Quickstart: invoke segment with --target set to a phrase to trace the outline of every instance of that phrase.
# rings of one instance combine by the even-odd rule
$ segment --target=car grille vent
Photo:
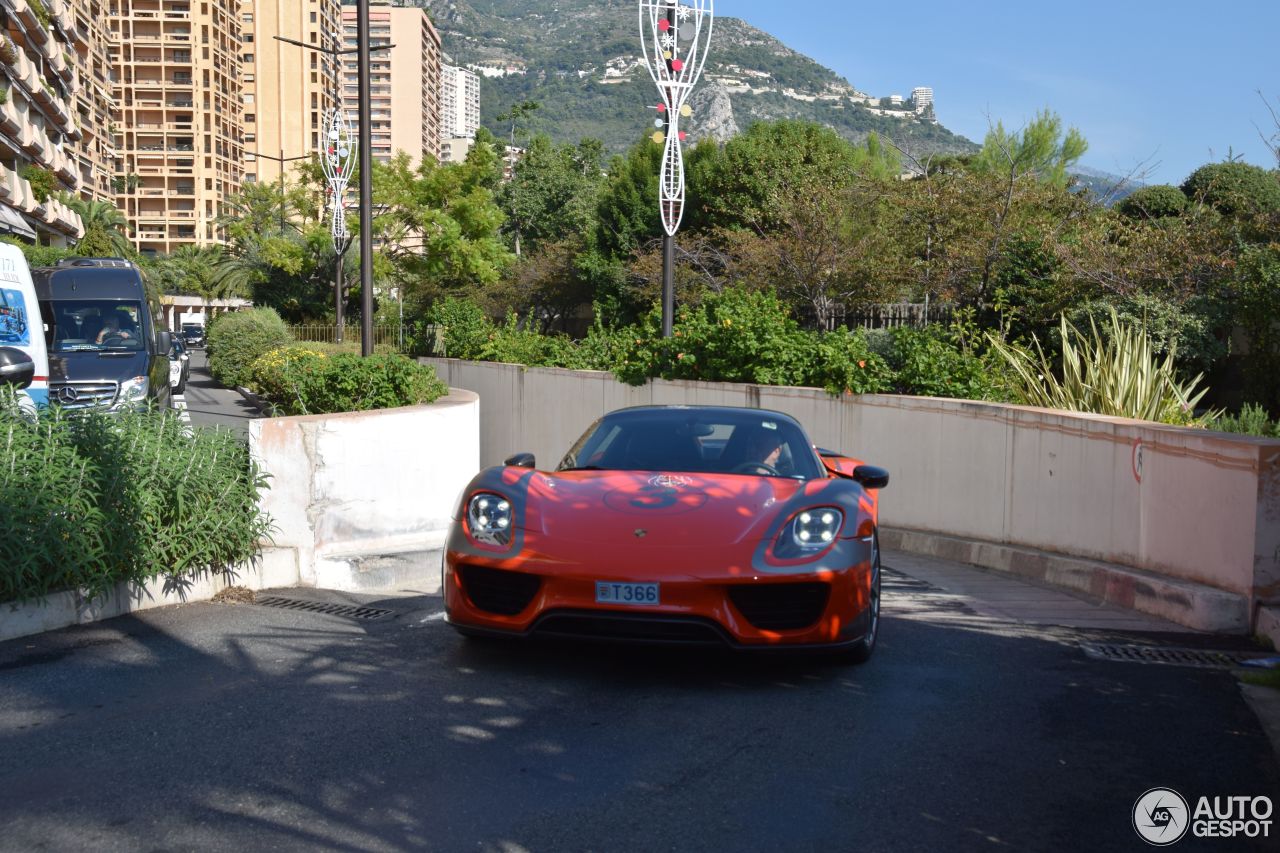
[[[809,627],[817,621],[825,609],[830,595],[830,585],[820,582],[781,583],[750,585],[736,585],[729,588],[728,595],[733,604],[746,620],[757,629],[774,631],[795,630]]]
[[[499,615],[513,616],[525,610],[539,590],[541,582],[537,576],[528,574],[468,565],[463,565],[458,568],[464,591],[471,603],[480,610]]]
[[[550,636],[659,643],[703,645],[723,645],[724,637],[713,625],[700,620],[684,617],[653,617],[637,614],[555,612],[547,615],[538,622],[534,632],[540,636]]]
[[[83,409],[100,407],[105,408],[110,407],[115,401],[118,389],[118,382],[61,382],[49,384],[49,400],[65,409]]]

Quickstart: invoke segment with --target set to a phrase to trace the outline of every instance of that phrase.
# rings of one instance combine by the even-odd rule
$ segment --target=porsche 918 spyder
[[[672,406],[623,409],[602,417],[574,444],[554,471],[536,471],[534,456],[520,453],[477,475],[463,492],[445,549],[442,580],[447,621],[464,636],[560,636],[663,643],[722,644],[741,649],[831,648],[855,663],[866,660],[875,648],[881,612],[877,496],[889,481],[886,471],[813,446],[796,420],[780,413],[756,409]]]

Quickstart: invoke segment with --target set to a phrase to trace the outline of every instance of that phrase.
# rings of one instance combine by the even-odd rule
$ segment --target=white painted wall
[[[254,458],[271,479],[262,505],[275,522],[274,546],[297,550],[301,583],[316,586],[327,560],[353,555],[373,555],[439,548],[445,539],[454,506],[467,482],[480,468],[478,395],[454,389],[449,395],[429,405],[380,411],[252,420],[250,427],[250,445]]]
[[[883,395],[832,397],[821,390],[713,383],[654,381],[638,389],[623,385],[608,373],[546,369],[445,359],[425,359],[449,385],[474,390],[482,402],[480,462],[488,467],[517,451],[534,452],[540,468],[553,468],[573,441],[600,415],[623,406],[674,403],[756,406],[783,411],[800,419],[818,445],[840,450],[889,469],[894,480],[880,500],[884,525],[1038,549],[1127,566],[1247,596],[1251,604],[1280,602],[1280,442],[1127,420],[978,402]],[[1141,479],[1133,470],[1141,455]]]

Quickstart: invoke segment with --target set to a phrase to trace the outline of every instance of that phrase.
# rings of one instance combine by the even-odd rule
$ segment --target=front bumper
[[[867,631],[871,576],[870,549],[858,540],[846,540],[816,565],[765,572],[743,571],[731,563],[693,568],[674,554],[652,563],[665,568],[621,570],[600,565],[569,564],[539,556],[499,559],[477,555],[472,549],[445,551],[443,589],[447,620],[467,633],[517,637],[550,636],[680,645],[720,645],[748,649],[838,647],[858,643]],[[659,605],[629,606],[596,603],[596,584],[601,581],[660,583]]]

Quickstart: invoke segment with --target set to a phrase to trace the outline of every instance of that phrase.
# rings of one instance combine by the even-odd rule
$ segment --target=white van
[[[29,269],[21,249],[11,244],[0,243],[0,382],[19,388],[19,404],[30,414],[48,405],[49,362],[47,355],[44,324]]]

